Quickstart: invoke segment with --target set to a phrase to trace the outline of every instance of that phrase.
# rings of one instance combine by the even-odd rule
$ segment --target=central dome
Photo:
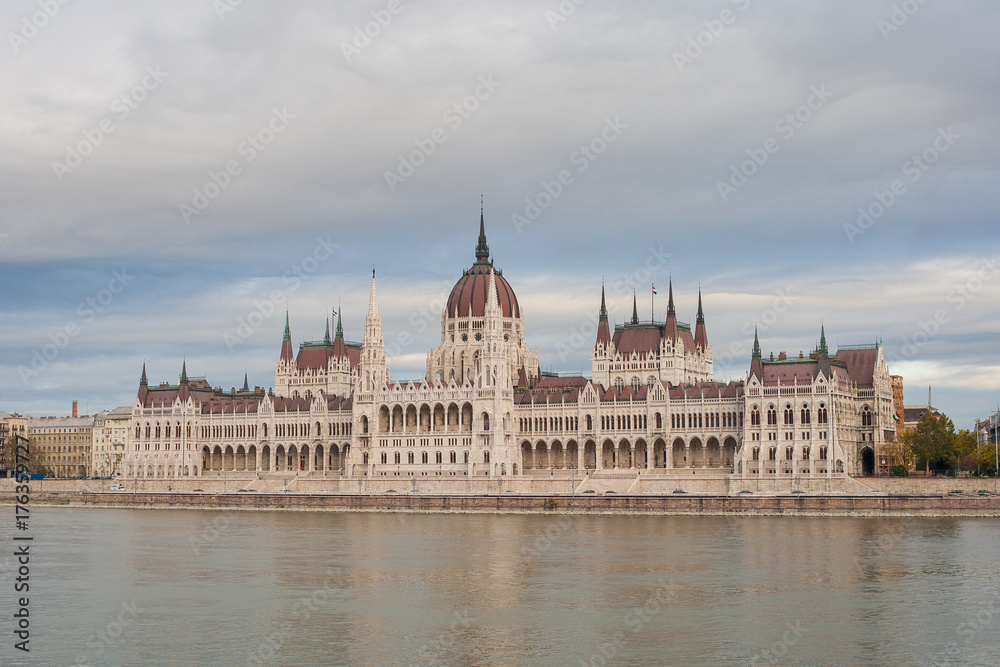
[[[480,233],[476,251],[476,262],[471,268],[465,271],[452,290],[447,303],[447,316],[452,317],[465,317],[470,316],[479,317],[484,316],[490,270],[493,269],[496,283],[499,303],[504,317],[521,317],[519,305],[512,289],[501,273],[492,267],[492,262],[489,258],[489,251],[486,241],[483,216],[481,211]]]

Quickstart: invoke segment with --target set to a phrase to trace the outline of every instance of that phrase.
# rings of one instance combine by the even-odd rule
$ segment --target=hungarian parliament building
[[[440,345],[429,350],[422,381],[392,381],[383,338],[374,270],[362,343],[346,342],[339,312],[332,337],[330,320],[323,340],[293,347],[287,314],[272,390],[244,387],[226,392],[197,377],[189,380],[185,363],[178,384],[148,385],[145,364],[132,411],[130,441],[123,471],[127,477],[173,479],[238,473],[263,476],[275,473],[367,480],[389,477],[452,479],[618,474],[674,476],[711,473],[745,479],[841,477],[871,474],[880,444],[894,439],[896,430],[892,387],[881,344],[843,347],[831,355],[822,328],[818,347],[809,354],[763,358],[756,331],[746,379],[726,383],[713,381],[713,361],[700,294],[694,327],[677,319],[671,283],[664,321],[640,321],[635,312],[624,324],[610,323],[602,287],[590,378],[541,373],[538,354],[526,345],[524,317],[513,288],[490,258],[482,216],[474,264],[459,277],[441,315]]]

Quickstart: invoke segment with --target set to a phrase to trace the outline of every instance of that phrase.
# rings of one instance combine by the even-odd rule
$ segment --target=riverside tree
[[[952,420],[943,414],[939,416],[927,410],[914,429],[908,429],[903,436],[904,442],[909,446],[916,457],[918,468],[922,461],[926,474],[932,468],[951,468],[951,463],[957,460],[956,451],[956,434]]]

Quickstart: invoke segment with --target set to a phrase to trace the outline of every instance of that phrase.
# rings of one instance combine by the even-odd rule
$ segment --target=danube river
[[[996,519],[924,518],[600,516],[149,510],[36,507],[31,514],[30,657],[14,649],[11,520],[3,522],[1,665],[570,665],[712,665],[735,664],[828,665],[996,665],[1000,654],[1000,524]]]

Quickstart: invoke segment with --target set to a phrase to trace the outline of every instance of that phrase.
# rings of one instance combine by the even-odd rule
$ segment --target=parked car
[[[671,493],[676,494],[686,494],[688,493],[684,490],[680,489],[676,489]]]

